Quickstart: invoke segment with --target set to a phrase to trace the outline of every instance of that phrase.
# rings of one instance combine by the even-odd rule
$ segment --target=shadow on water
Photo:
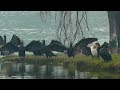
[[[71,63],[66,65],[61,66],[49,65],[51,64],[47,65],[43,65],[36,63],[29,63],[21,62],[23,63],[11,62],[3,62],[5,63],[0,63],[0,79],[116,79],[120,78],[120,75],[118,74],[114,75],[110,73],[100,72],[99,73],[95,72],[88,72],[78,71],[75,66],[75,65]]]

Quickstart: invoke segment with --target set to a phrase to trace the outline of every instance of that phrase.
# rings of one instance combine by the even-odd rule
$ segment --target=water
[[[46,23],[42,23],[39,11],[0,11],[0,36],[7,35],[7,41],[8,43],[11,39],[13,34],[15,34],[21,38],[23,41],[24,39],[25,46],[33,40],[41,40],[45,39],[46,40],[46,44],[49,44],[52,39],[56,39],[56,28],[57,28],[55,20],[53,16],[48,17],[48,21]],[[62,66],[43,65],[30,64],[26,63],[22,64],[23,63],[0,63],[0,78],[2,79],[6,78],[11,79],[22,79],[20,78],[29,79],[29,78],[33,79],[37,78],[38,79],[47,79],[51,78],[66,79],[79,79],[94,78],[92,79],[99,78],[103,78],[100,76],[102,76],[101,74],[97,76],[96,77],[96,72],[93,76],[90,72],[83,72],[76,70],[78,69],[73,69],[65,68]],[[89,11],[88,14],[88,22],[90,30],[99,40],[100,43],[102,43],[105,41],[109,41],[109,25],[108,21],[107,12],[105,11]],[[86,36],[91,37],[91,34],[85,29],[87,28],[83,28]],[[114,76],[111,74],[105,74],[108,79],[108,77],[112,78]],[[113,78],[119,78],[119,74],[118,73],[116,77]],[[107,76],[110,75],[112,76]]]
[[[5,80],[6,78],[9,79],[14,79],[12,78],[17,79],[74,79],[75,77],[75,72],[68,72],[70,71],[66,69],[62,66],[45,65],[34,64],[24,63],[19,63],[11,62],[13,63],[8,62],[10,63],[1,63],[0,66],[1,67],[0,70],[0,76],[1,80],[4,76]]]
[[[92,72],[82,71],[78,71],[76,68],[72,67],[73,68],[69,67],[60,66],[48,65],[42,65],[35,63],[29,64],[31,63],[25,63],[9,62],[3,62],[5,63],[0,63],[0,79],[118,79],[120,78],[120,74],[118,73],[101,72]]]
[[[7,35],[7,42],[9,42],[13,34],[14,34],[18,35],[21,39],[23,39],[25,44],[27,44],[33,40],[41,40],[45,39],[47,44],[49,44],[52,39],[56,39],[56,31],[57,25],[56,27],[55,17],[53,16],[48,17],[47,21],[46,23],[42,23],[40,16],[40,15],[39,11],[0,11],[0,36]],[[107,12],[103,11],[89,11],[88,14],[88,22],[90,30],[95,36],[96,37],[98,38],[100,43],[103,43],[105,41],[109,41],[109,26],[108,21]],[[85,29],[87,28],[83,28],[86,36],[89,37],[91,37],[91,34]]]

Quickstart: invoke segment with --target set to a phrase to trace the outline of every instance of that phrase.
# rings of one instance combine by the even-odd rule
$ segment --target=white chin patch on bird
[[[92,47],[91,45],[91,52],[94,57],[97,57],[98,52],[97,49],[97,45],[95,43]]]

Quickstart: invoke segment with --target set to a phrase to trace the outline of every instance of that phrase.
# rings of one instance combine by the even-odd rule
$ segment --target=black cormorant
[[[72,43],[70,43],[70,47],[68,48],[67,49],[67,53],[68,57],[74,57],[74,49],[72,45]]]
[[[105,43],[100,47],[99,51],[99,55],[103,58],[104,61],[111,61],[112,59],[112,57],[109,51],[110,47],[108,43],[107,42],[103,42]]]

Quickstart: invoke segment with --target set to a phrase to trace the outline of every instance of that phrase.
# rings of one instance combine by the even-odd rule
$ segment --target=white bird
[[[91,53],[93,57],[97,57],[98,55],[98,53],[96,45],[93,45],[91,48]]]
[[[98,50],[99,46],[100,48],[100,44],[96,42],[91,43],[93,44],[88,45],[88,48],[89,46],[91,51],[92,57],[98,58],[99,57],[98,53],[99,55]]]

